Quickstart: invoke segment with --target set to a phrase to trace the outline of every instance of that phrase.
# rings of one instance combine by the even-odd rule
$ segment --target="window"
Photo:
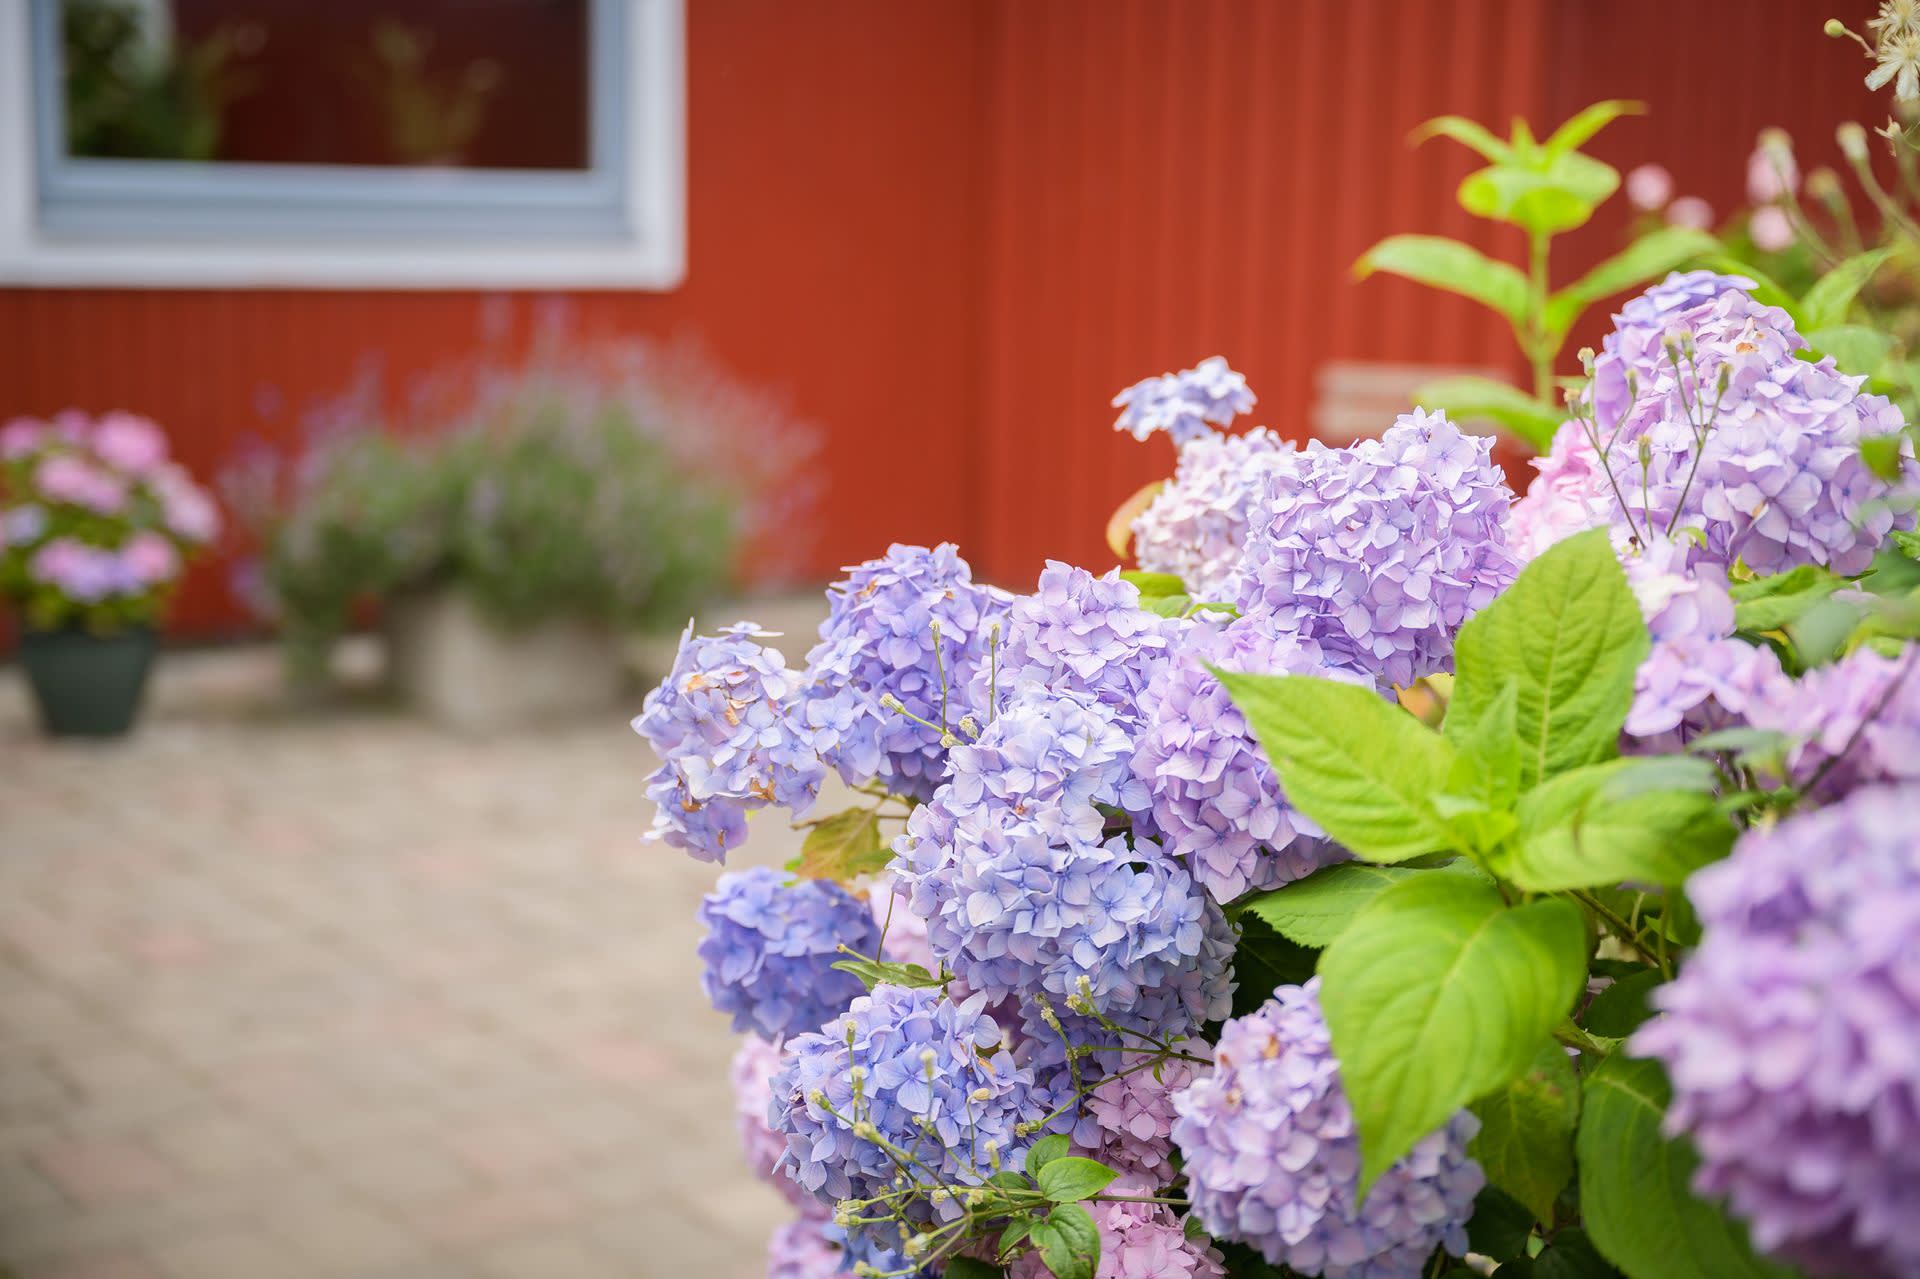
[[[25,0],[0,6],[0,280],[34,283],[209,285],[672,287],[682,274],[682,0],[83,0]]]

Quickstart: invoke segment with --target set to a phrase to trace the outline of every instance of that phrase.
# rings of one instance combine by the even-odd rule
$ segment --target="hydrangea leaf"
[[[1046,1164],[1057,1158],[1068,1156],[1070,1146],[1068,1138],[1061,1134],[1050,1134],[1034,1142],[1028,1151],[1025,1162],[1025,1170],[1029,1176],[1036,1176]]]
[[[1520,798],[1519,825],[1512,847],[1496,870],[1527,891],[1550,892],[1628,881],[1679,885],[1698,868],[1726,856],[1737,833],[1710,793],[1689,789],[1643,789],[1636,781],[1642,761],[1618,760],[1579,769],[1552,779]]]
[[[1452,747],[1413,716],[1360,686],[1306,676],[1245,675],[1211,668],[1242,711],[1280,779],[1289,801],[1341,844],[1367,860],[1392,863],[1447,847],[1447,833],[1429,797],[1443,789],[1454,757]]]
[[[1735,602],[1735,622],[1739,629],[1754,633],[1778,630],[1795,621],[1815,605],[1848,584],[1846,580],[1817,565],[1801,565],[1789,571],[1733,585],[1729,592]]]
[[[1077,1156],[1064,1156],[1048,1161],[1036,1175],[1036,1183],[1041,1193],[1056,1203],[1069,1203],[1084,1200],[1106,1188],[1118,1175],[1115,1170],[1095,1160]]]
[[[1870,375],[1878,374],[1893,348],[1895,340],[1891,335],[1865,325],[1841,325],[1806,332],[1809,349],[1801,354],[1803,358],[1816,360],[1823,356],[1831,356],[1842,372]],[[1898,479],[1897,463],[1892,474],[1883,474],[1878,466],[1872,469],[1884,479]]]
[[[1744,1229],[1717,1207],[1693,1195],[1689,1184],[1699,1158],[1684,1139],[1667,1140],[1660,1131],[1671,1090],[1659,1063],[1614,1054],[1588,1076],[1576,1145],[1582,1212],[1593,1243],[1606,1258],[1633,1279],[1781,1279],[1795,1272],[1755,1256]]]
[[[1457,638],[1454,695],[1449,707],[1449,737],[1457,741],[1472,735],[1474,721],[1486,716],[1507,685],[1514,687],[1522,789],[1571,768],[1611,758],[1632,701],[1635,675],[1651,644],[1638,604],[1611,547],[1607,530],[1595,529],[1558,542],[1528,565],[1508,590],[1464,625]]]
[[[1324,952],[1320,964],[1321,1000],[1361,1141],[1361,1195],[1378,1177],[1463,1105],[1513,1080],[1529,1068],[1542,1042],[1569,1012],[1586,979],[1586,931],[1579,909],[1563,899],[1546,899],[1509,909],[1494,886],[1463,875],[1413,875],[1380,894]]]
[[[1619,1279],[1619,1273],[1595,1248],[1585,1231],[1569,1227],[1555,1232],[1552,1242],[1533,1261],[1531,1279]]]
[[[1856,296],[1891,255],[1891,249],[1880,249],[1857,254],[1842,261],[1825,274],[1809,289],[1800,302],[1801,328],[1808,331],[1827,329],[1842,324]]]
[[[1511,385],[1480,376],[1465,375],[1428,382],[1415,390],[1414,402],[1428,410],[1443,411],[1458,424],[1486,418],[1509,431],[1539,452],[1549,449],[1554,432],[1565,418],[1565,413]]]
[[[1573,1175],[1573,1141],[1579,1113],[1579,1083],[1567,1054],[1555,1041],[1544,1042],[1530,1067],[1503,1087],[1475,1101],[1471,1108],[1483,1124],[1467,1151],[1479,1161],[1490,1182],[1524,1205],[1539,1222],[1552,1226],[1555,1201]]]
[[[1550,296],[1546,310],[1547,330],[1561,341],[1587,307],[1597,301],[1655,279],[1719,248],[1719,241],[1709,233],[1693,228],[1669,225],[1639,237],[1619,253],[1607,259],[1579,279]],[[1564,413],[1557,416],[1555,426],[1566,417]]]
[[[975,1258],[958,1256],[950,1258],[946,1263],[944,1270],[945,1279],[1002,1279],[1005,1273],[1002,1268]]]
[[[803,876],[845,883],[885,868],[891,858],[891,851],[882,837],[877,813],[873,809],[855,807],[847,809],[824,820],[810,830],[803,843],[801,854],[791,868]]]
[[[830,966],[834,969],[847,972],[859,978],[869,992],[881,984],[910,987],[937,987],[944,984],[941,978],[931,973],[921,964],[901,963],[854,958],[836,961]]]
[[[1100,1241],[1097,1227],[1090,1214],[1077,1204],[1057,1204],[1044,1219],[1035,1222],[1030,1233],[1043,1261],[1056,1279],[1093,1279],[1100,1255]]]
[[[1425,285],[1463,295],[1486,306],[1518,326],[1524,322],[1529,288],[1525,278],[1514,266],[1490,258],[1466,244],[1438,236],[1403,234],[1387,237],[1367,251],[1355,264],[1355,274],[1363,279],[1377,271],[1386,271]]]
[[[1143,598],[1162,596],[1185,595],[1188,587],[1177,574],[1140,570],[1127,570],[1120,573],[1121,579],[1135,585]]]
[[[1323,948],[1332,943],[1360,911],[1387,889],[1413,875],[1437,873],[1481,874],[1467,861],[1456,860],[1434,870],[1345,862],[1321,869],[1300,880],[1248,899],[1241,910],[1264,922],[1287,939],[1304,947]]]
[[[1489,1184],[1475,1197],[1473,1212],[1467,1227],[1470,1250],[1503,1262],[1525,1258],[1534,1223],[1534,1214],[1525,1206],[1497,1186]]]
[[[1647,996],[1665,980],[1658,971],[1650,968],[1618,978],[1591,1001],[1582,1018],[1583,1028],[1595,1035],[1619,1039],[1624,1038],[1654,1014]]]
[[[1313,977],[1318,951],[1298,944],[1280,934],[1254,913],[1242,913],[1239,918],[1240,937],[1233,956],[1234,986],[1232,1013],[1235,1017],[1245,1016],[1259,1009],[1279,986],[1303,984]]]

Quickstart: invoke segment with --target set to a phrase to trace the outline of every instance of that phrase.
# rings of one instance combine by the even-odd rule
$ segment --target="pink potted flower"
[[[135,717],[155,647],[155,624],[180,577],[187,556],[212,541],[221,526],[217,507],[181,466],[170,460],[165,433],[150,420],[122,412],[94,419],[70,409],[48,422],[22,417],[0,427],[0,593],[13,603],[22,625],[21,656],[48,732],[59,735],[111,736],[126,732]]]

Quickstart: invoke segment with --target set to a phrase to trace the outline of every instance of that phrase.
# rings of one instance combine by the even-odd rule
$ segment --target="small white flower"
[[[1920,30],[1905,28],[1882,37],[1877,48],[1877,66],[1864,81],[1868,88],[1877,90],[1892,82],[1896,99],[1900,101],[1920,101]]]

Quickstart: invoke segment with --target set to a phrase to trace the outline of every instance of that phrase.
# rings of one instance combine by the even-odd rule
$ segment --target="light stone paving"
[[[652,760],[622,715],[474,741],[375,708],[296,717],[261,706],[274,679],[272,654],[245,650],[168,657],[146,723],[123,744],[54,746],[33,737],[16,671],[0,670],[0,1271],[15,1279],[366,1279],[759,1276],[765,1236],[787,1210],[743,1165],[734,1136],[726,1068],[733,1039],[699,992],[694,908],[717,870],[638,839],[650,816],[640,783]],[[769,817],[741,863],[784,860],[796,838]]]

